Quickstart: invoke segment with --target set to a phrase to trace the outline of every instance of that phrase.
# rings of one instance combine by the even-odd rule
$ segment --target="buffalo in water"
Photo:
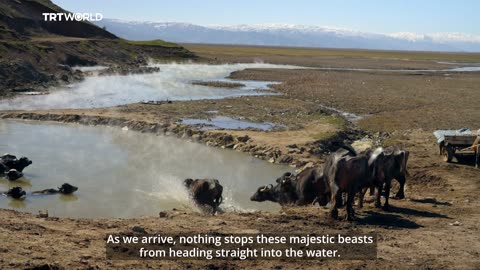
[[[276,180],[277,184],[275,186],[271,185],[260,187],[257,190],[251,197],[251,201],[263,202],[264,201],[270,201],[278,203],[283,206],[286,205],[295,205],[300,206],[313,204],[318,202],[321,205],[326,205],[327,203],[326,195],[328,190],[326,183],[323,176],[323,169],[319,167],[305,169],[296,176],[289,172],[286,173]]]
[[[22,157],[18,160],[16,156],[8,154],[6,154],[0,157],[0,169],[4,168],[3,169],[2,172],[9,171],[7,170],[14,169],[18,171],[18,172],[22,172],[25,168],[33,163],[31,160],[26,157]]]
[[[26,196],[26,192],[20,187],[14,187],[5,192],[0,192],[2,194],[11,197],[15,199],[20,199],[25,196]]]
[[[23,177],[23,173],[18,171],[15,169],[11,169],[5,172],[5,174],[6,178],[11,181],[17,180],[18,179],[22,177]]]
[[[59,187],[56,189],[51,188],[32,192],[32,196],[34,194],[49,195],[61,193],[60,194],[68,195],[73,193],[78,190],[78,187],[71,185],[67,183],[65,183],[60,187]]]
[[[185,179],[184,184],[188,191],[191,197],[196,204],[202,207],[208,207],[212,214],[215,214],[218,210],[219,205],[222,203],[223,199],[222,195],[223,191],[223,187],[217,179]]]

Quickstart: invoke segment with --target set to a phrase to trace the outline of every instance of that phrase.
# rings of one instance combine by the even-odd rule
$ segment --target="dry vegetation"
[[[366,50],[344,49],[306,48],[276,47],[250,46],[222,45],[183,44],[184,47],[200,56],[212,61],[226,62],[242,62],[263,61],[271,63],[301,65],[319,67],[340,67],[363,68],[384,68],[388,69],[397,68],[423,69],[424,68],[447,68],[452,66],[436,63],[436,61],[467,62],[480,62],[480,53],[454,53],[432,52],[399,51]]]

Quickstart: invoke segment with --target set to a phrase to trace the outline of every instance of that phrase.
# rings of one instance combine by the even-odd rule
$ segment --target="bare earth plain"
[[[231,148],[275,162],[288,163],[299,168],[308,163],[323,164],[326,152],[317,150],[326,142],[340,134],[361,138],[366,135],[384,145],[400,144],[411,152],[405,200],[391,200],[391,212],[384,212],[367,203],[363,209],[356,209],[357,220],[352,223],[328,219],[327,210],[318,207],[286,208],[279,213],[227,213],[211,216],[174,210],[168,211],[165,217],[149,217],[130,219],[75,219],[50,217],[42,218],[35,215],[0,209],[0,269],[287,269],[480,269],[480,204],[478,198],[480,187],[480,170],[474,168],[472,160],[468,159],[446,163],[442,161],[432,131],[436,129],[480,128],[480,115],[478,103],[480,99],[480,72],[433,72],[417,71],[397,72],[390,69],[442,69],[456,66],[436,63],[442,61],[480,62],[478,54],[451,54],[299,49],[193,45],[185,45],[205,61],[215,63],[260,61],[316,67],[387,69],[387,71],[283,70],[253,69],[236,72],[229,76],[236,79],[279,81],[283,83],[272,87],[281,95],[151,104],[133,104],[109,108],[81,110],[17,111],[0,112],[0,117],[128,126],[141,131],[173,134],[213,146]],[[199,260],[185,261],[178,260],[120,261],[105,259],[105,237],[107,233],[131,232],[134,226],[141,226],[148,232],[188,233],[197,232],[246,233],[362,233],[377,232],[379,236],[378,255],[376,260],[328,260],[310,261],[306,260],[204,261]],[[281,128],[266,132],[251,130],[222,130],[200,131],[194,127],[184,127],[178,121],[185,118],[208,118],[210,110],[216,110],[220,116],[241,117],[252,122],[269,122],[280,124]],[[360,120],[350,123],[325,106],[364,116]],[[244,143],[238,139],[247,134],[250,139]],[[233,135],[233,141],[225,139],[227,135]]]

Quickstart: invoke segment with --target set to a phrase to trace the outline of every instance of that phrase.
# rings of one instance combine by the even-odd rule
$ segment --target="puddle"
[[[23,201],[16,200],[0,195],[0,207],[35,213],[46,208],[51,216],[123,218],[148,215],[157,216],[159,211],[175,208],[190,210],[191,204],[182,183],[185,178],[218,178],[224,187],[224,202],[221,207],[228,211],[246,211],[253,210],[276,211],[280,208],[274,203],[256,203],[248,200],[259,186],[271,183],[286,171],[291,171],[290,167],[273,164],[234,151],[209,147],[204,145],[175,138],[141,133],[110,127],[92,127],[73,124],[64,124],[8,121],[0,121],[0,153],[11,153],[20,156],[26,156],[33,160],[33,164],[24,170],[25,178],[13,183],[1,178],[0,183],[0,191],[20,184],[27,192],[57,187],[67,182],[80,188],[73,196],[46,195],[40,196],[29,196]]]
[[[460,67],[458,68],[449,69],[446,71],[457,72],[471,72],[480,71],[480,67]]]
[[[46,109],[89,108],[109,107],[152,100],[156,101],[177,100],[222,99],[222,98],[252,95],[270,95],[275,94],[267,86],[277,82],[263,81],[242,81],[225,79],[232,72],[249,68],[264,68],[297,69],[303,67],[255,63],[250,64],[232,64],[218,65],[196,64],[159,64],[153,66],[161,68],[159,72],[147,74],[142,74],[99,76],[89,76],[82,82],[50,91],[50,95],[38,96],[26,96],[0,101],[0,110],[23,110]],[[190,82],[199,80],[207,81],[241,82],[246,86],[234,89],[194,85]]]
[[[363,118],[368,115],[363,116],[352,113],[347,112],[337,109],[336,108],[323,105],[320,104],[319,106],[330,111],[332,111],[340,115],[345,119],[348,121],[353,122],[363,119]]]
[[[479,67],[480,65],[480,63],[478,62],[452,62],[444,61],[440,61],[436,63],[441,64],[455,65],[466,66],[475,66]]]
[[[108,66],[104,66],[99,65],[95,66],[75,66],[71,68],[74,70],[79,70],[83,72],[91,72],[100,71],[104,70],[108,68]]]
[[[256,123],[243,120],[239,120],[228,117],[218,116],[213,118],[207,119],[185,119],[180,123],[187,125],[191,125],[200,126],[200,129],[204,130],[219,129],[230,129],[228,130],[237,129],[239,130],[244,129],[255,129],[265,131],[271,130],[276,127],[281,127],[269,122],[260,123]]]

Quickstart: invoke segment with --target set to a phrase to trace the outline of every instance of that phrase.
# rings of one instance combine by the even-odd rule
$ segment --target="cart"
[[[474,155],[475,153],[474,149],[472,146],[477,136],[473,134],[463,134],[459,135],[444,135],[444,140],[439,143],[440,150],[440,154],[443,156],[443,160],[447,162],[451,162],[454,156],[463,155]]]

